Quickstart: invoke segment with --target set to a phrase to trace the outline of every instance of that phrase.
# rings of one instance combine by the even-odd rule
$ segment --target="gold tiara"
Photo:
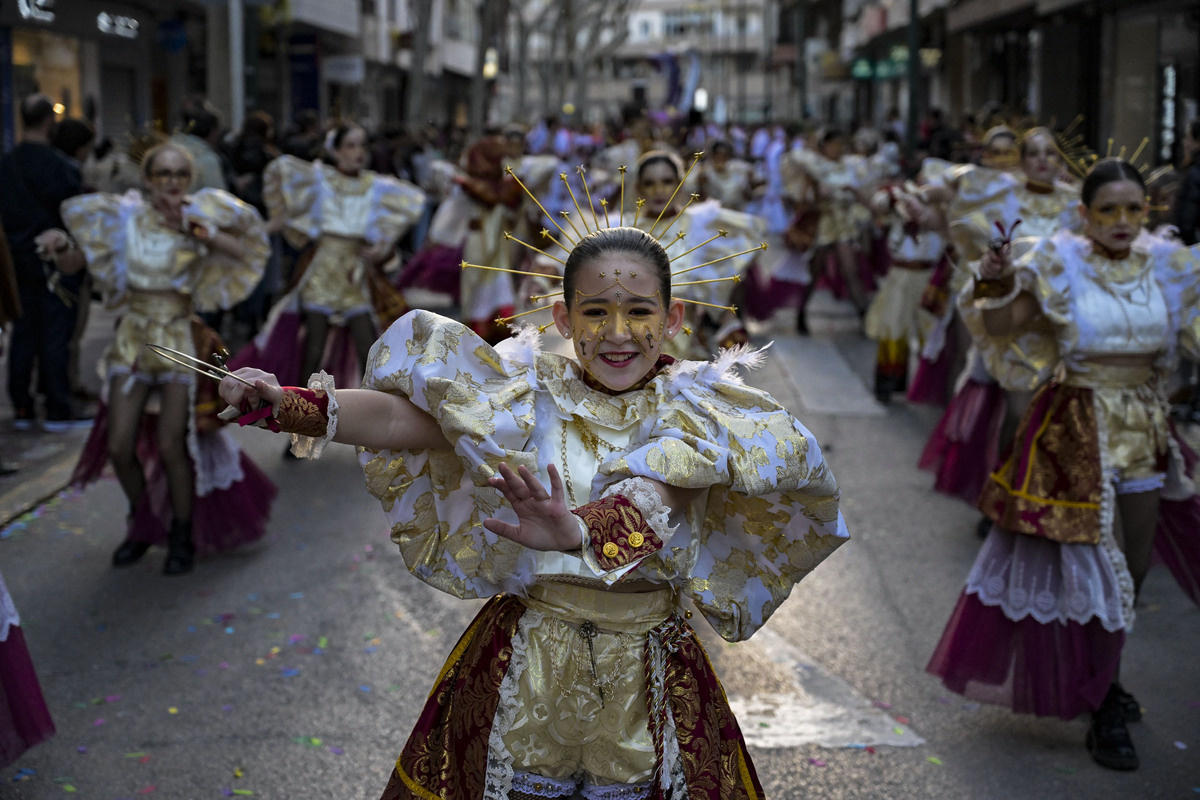
[[[625,181],[627,166],[619,166],[620,183],[617,224],[613,226],[607,198],[594,199],[587,178],[587,168],[581,164],[575,170],[580,182],[580,193],[586,200],[587,214],[565,170],[557,176],[564,185],[577,214],[573,218],[569,210],[559,211],[560,224],[509,165],[505,170],[556,229],[557,235],[546,226],[541,229],[540,236],[568,254],[586,237],[604,229],[625,226]],[[672,254],[671,249],[686,237],[686,232],[678,232],[664,244],[664,239],[678,220],[701,197],[694,193],[659,232],[659,226],[695,167],[704,156],[704,152],[696,152],[664,208],[646,232],[662,246],[671,264],[719,239],[729,235],[727,230],[719,230],[711,237],[691,248]],[[765,241],[756,246],[700,264],[690,266],[671,272],[671,278],[731,259],[768,249]],[[464,262],[460,265],[462,269],[479,269],[562,281],[563,276]],[[567,259],[558,257],[505,231],[504,238],[565,266]],[[725,282],[740,282],[741,277],[735,274],[726,277],[673,283],[676,287]],[[496,324],[506,325],[518,318],[551,308],[553,302],[510,316],[496,318]],[[682,302],[736,313],[736,307],[719,305],[686,298],[677,298]],[[637,227],[645,200],[637,198],[631,226]],[[563,295],[560,290],[546,294],[528,296],[529,303]],[[538,326],[539,332],[544,332],[550,325]]]

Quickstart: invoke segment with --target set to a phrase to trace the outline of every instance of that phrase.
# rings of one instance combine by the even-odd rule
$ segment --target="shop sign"
[[[866,58],[857,58],[851,63],[850,72],[855,79],[868,80],[875,76],[875,69],[870,59]]]
[[[351,85],[361,84],[365,78],[365,60],[362,56],[354,55],[342,55],[325,58],[322,63],[322,70],[324,79],[332,83]]]
[[[906,68],[892,58],[885,58],[877,61],[874,66],[874,76],[876,80],[890,80],[902,76]]]
[[[139,22],[135,18],[102,12],[97,15],[97,29],[102,33],[129,39],[136,39],[139,34]]]
[[[20,15],[24,19],[48,23],[54,21],[56,15],[53,9],[56,0],[18,0],[17,4]]]

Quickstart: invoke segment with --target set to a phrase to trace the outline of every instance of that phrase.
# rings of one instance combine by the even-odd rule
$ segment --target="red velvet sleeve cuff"
[[[583,522],[588,532],[590,554],[601,569],[607,572],[624,567],[662,549],[664,543],[653,531],[640,510],[626,496],[614,494],[572,510]]]
[[[313,390],[297,387],[283,387],[284,393],[283,398],[275,415],[275,420],[281,431],[316,438],[325,436],[329,422],[328,408],[329,402],[329,395],[322,389]]]

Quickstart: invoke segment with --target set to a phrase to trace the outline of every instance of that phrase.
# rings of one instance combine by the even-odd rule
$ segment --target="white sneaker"
[[[69,418],[71,419],[53,420],[48,419],[43,421],[41,426],[44,431],[52,433],[59,433],[73,430],[90,428],[93,423],[93,419]]]

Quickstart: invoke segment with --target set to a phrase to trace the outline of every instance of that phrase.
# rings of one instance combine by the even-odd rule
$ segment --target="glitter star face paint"
[[[556,307],[555,318],[561,332],[571,338],[580,363],[590,376],[613,391],[622,391],[638,383],[657,363],[664,339],[674,335],[682,322],[682,306],[676,302],[670,310],[664,301],[658,279],[651,266],[622,253],[607,253],[591,263],[580,268],[576,276],[570,311],[564,306]]]
[[[1085,210],[1086,231],[1088,236],[1112,252],[1123,252],[1128,250],[1139,232],[1148,210],[1148,204],[1141,186],[1130,179],[1103,184],[1097,191],[1090,204]]]

